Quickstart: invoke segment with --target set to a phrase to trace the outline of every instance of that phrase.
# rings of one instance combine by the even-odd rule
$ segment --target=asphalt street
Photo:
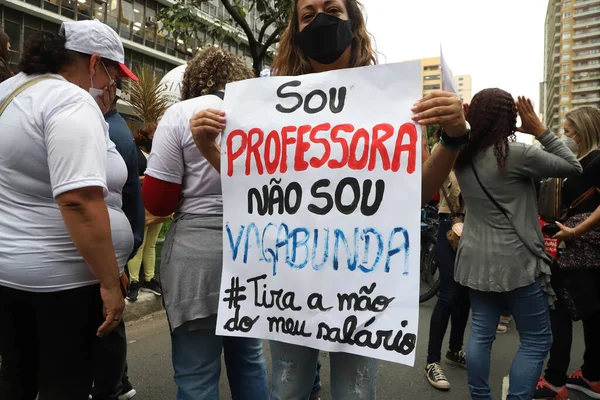
[[[173,381],[173,373],[171,359],[171,348],[168,327],[164,313],[159,313],[151,317],[129,324],[128,329],[129,353],[128,358],[131,381],[138,392],[135,400],[170,400],[176,398],[176,387]],[[469,399],[465,370],[446,366],[445,370],[452,386],[450,391],[444,392],[432,388],[427,382],[423,372],[426,356],[429,322],[435,299],[420,306],[419,337],[416,356],[417,360],[414,368],[387,362],[381,362],[378,380],[378,400],[408,399],[413,400],[432,400],[436,399],[455,400]],[[490,378],[493,389],[493,399],[503,399],[503,387],[506,383],[511,361],[518,347],[518,333],[512,324],[509,333],[498,336],[494,345]],[[572,370],[578,369],[582,361],[583,349],[583,334],[581,324],[576,322],[575,326],[572,363]],[[330,393],[329,359],[326,353],[320,353],[323,364],[321,372],[323,387],[321,394],[321,400],[331,400]],[[221,383],[221,399],[227,400],[231,399],[225,372],[223,369]],[[270,370],[270,354],[268,343],[265,341],[265,353]],[[583,400],[588,398],[571,394],[571,400]],[[447,343],[442,351],[446,352]]]

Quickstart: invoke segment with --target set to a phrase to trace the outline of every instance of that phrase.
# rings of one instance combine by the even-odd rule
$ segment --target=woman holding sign
[[[500,315],[508,307],[515,321],[521,344],[511,366],[508,399],[531,400],[552,340],[548,307],[554,296],[550,283],[550,266],[553,258],[546,252],[538,218],[534,180],[546,177],[576,177],[583,169],[569,148],[545,127],[535,113],[530,100],[521,97],[516,103],[510,94],[500,89],[485,89],[475,95],[468,109],[467,117],[473,128],[471,141],[461,152],[456,164],[455,170],[467,208],[464,230],[457,253],[454,278],[458,283],[469,288],[472,311],[472,327],[467,349],[467,375],[472,399],[491,400],[489,380],[490,355]],[[547,150],[514,142],[514,134],[517,130],[534,136]],[[518,114],[523,125],[516,128]]]
[[[305,74],[372,65],[377,62],[359,2],[355,0],[296,0],[289,24],[281,39],[279,50],[273,65],[277,75],[297,76]],[[460,99],[453,94],[437,91],[417,102],[412,110],[415,114],[413,120],[421,125],[438,124],[443,126],[442,147],[428,159],[423,168],[423,183],[422,198],[426,203],[438,191],[453,166],[457,153],[469,137],[469,130],[464,118]],[[318,350],[272,341],[271,345],[273,370],[273,399],[302,400],[309,398],[314,379]],[[376,399],[377,360],[344,353],[331,353],[332,394],[334,399]],[[223,111],[208,109],[197,113],[189,123],[197,146],[209,162],[220,172],[220,147],[216,141],[225,126],[226,120]],[[368,108],[368,99],[364,104]]]
[[[233,400],[255,400],[268,398],[268,381],[261,339],[216,336],[215,331],[217,308],[222,270],[222,240],[223,236],[222,201],[220,177],[196,149],[189,130],[189,119],[197,110],[209,107],[221,107],[222,93],[226,83],[251,78],[253,73],[243,60],[211,45],[200,52],[188,65],[182,83],[182,101],[171,106],[162,117],[155,134],[142,190],[145,207],[154,216],[167,216],[175,212],[175,216],[164,242],[160,276],[164,303],[171,331],[172,357],[178,400],[218,400],[222,352],[225,360]]]

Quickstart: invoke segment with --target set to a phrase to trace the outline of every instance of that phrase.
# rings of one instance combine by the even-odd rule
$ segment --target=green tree
[[[435,145],[438,141],[436,134],[435,134],[438,128],[438,125],[427,125],[426,128],[426,133],[429,147],[430,151],[432,150]]]
[[[174,6],[163,9],[158,13],[157,20],[162,24],[161,31],[178,43],[176,51],[193,57],[195,50],[188,45],[193,39],[202,46],[201,33],[205,32],[220,45],[228,37],[239,43],[238,28],[242,30],[248,42],[249,49],[253,62],[253,70],[258,75],[264,64],[268,49],[279,41],[281,34],[287,25],[291,8],[294,4],[294,0],[219,0],[229,15],[229,19],[219,19],[216,24],[200,18],[201,4],[209,0],[177,0]],[[247,16],[258,16],[259,29],[253,30]]]

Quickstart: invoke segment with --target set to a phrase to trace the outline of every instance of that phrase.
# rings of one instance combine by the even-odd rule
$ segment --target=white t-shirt
[[[205,109],[221,109],[222,101],[219,97],[212,95],[207,95],[177,103],[173,105],[166,111],[157,127],[153,140],[152,149],[148,160],[148,164],[145,174],[154,178],[168,182],[182,185],[181,198],[176,211],[193,214],[199,214],[222,215],[222,195],[220,178],[219,174],[202,155],[194,143],[189,126],[189,120],[195,113]]]
[[[8,106],[0,118],[0,239],[0,285],[33,292],[50,292],[70,289],[98,283],[72,242],[55,199],[60,194],[80,188],[93,186],[102,187],[107,197],[113,241],[116,245],[120,265],[124,265],[133,245],[133,238],[130,226],[115,196],[119,196],[127,174],[124,162],[109,139],[107,125],[96,103],[88,93],[57,75],[51,75],[57,78],[38,82],[18,95]],[[35,77],[21,74],[0,83],[0,103],[24,82]]]

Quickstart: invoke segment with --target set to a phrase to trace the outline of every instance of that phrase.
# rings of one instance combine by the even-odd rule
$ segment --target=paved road
[[[172,378],[172,366],[170,356],[170,342],[167,323],[163,313],[151,318],[133,323],[128,329],[130,377],[138,392],[137,400],[168,400],[175,399],[176,387]],[[434,389],[427,383],[423,373],[426,355],[429,321],[434,304],[434,300],[421,305],[420,320],[420,340],[417,347],[417,361],[414,368],[386,362],[381,362],[378,381],[378,400],[408,399],[413,400],[431,400],[435,399],[454,400],[468,399],[465,370],[446,368],[447,375],[452,385],[451,391],[445,393]],[[518,335],[513,325],[511,331],[503,335],[499,335],[494,346],[491,378],[494,399],[501,399],[503,381],[509,370],[511,360],[518,346]],[[329,364],[327,355],[322,353],[321,358],[323,362],[322,374],[323,388],[321,395],[322,400],[330,400],[329,387]],[[582,361],[583,344],[581,339],[574,342],[572,367],[579,366]],[[226,380],[226,375],[222,373],[221,399],[231,399]],[[582,338],[581,324],[575,324],[576,328],[574,338]],[[265,343],[266,358],[270,361],[269,345]],[[570,400],[585,400],[576,397],[572,395]]]

